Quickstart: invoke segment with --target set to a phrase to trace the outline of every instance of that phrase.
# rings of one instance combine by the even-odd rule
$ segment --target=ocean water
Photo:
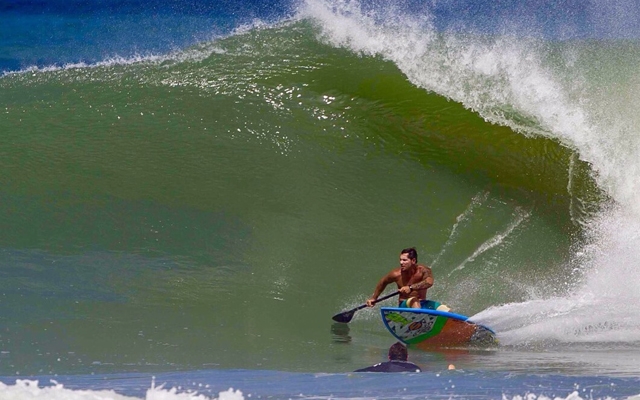
[[[455,2],[304,0],[290,2],[157,0],[146,2],[106,0],[8,0],[0,5],[0,399],[187,399],[415,399],[419,398],[546,399],[620,399],[640,396],[640,194],[640,139],[637,107],[640,85],[640,31],[635,3],[620,1],[571,2],[465,1]],[[410,350],[409,358],[425,370],[416,374],[356,374],[351,371],[383,361],[394,338],[384,330],[377,308],[358,311],[350,324],[334,324],[330,316],[364,303],[379,278],[396,265],[399,250],[416,246],[420,261],[432,266],[436,281],[428,295],[498,332],[498,347]]]

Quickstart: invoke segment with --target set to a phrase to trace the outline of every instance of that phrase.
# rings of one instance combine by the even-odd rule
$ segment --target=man
[[[449,311],[449,308],[437,302],[426,300],[427,289],[433,286],[434,281],[431,269],[424,265],[416,263],[418,257],[416,249],[412,248],[403,249],[400,254],[400,267],[391,270],[388,274],[381,278],[376,287],[372,296],[366,302],[367,307],[373,307],[376,301],[379,296],[389,284],[395,283],[399,290],[399,307],[420,308],[428,308]]]
[[[398,342],[390,347],[388,354],[389,361],[376,364],[372,366],[354,371],[355,372],[421,372],[421,368],[415,364],[407,361],[408,355],[406,347],[402,343]]]

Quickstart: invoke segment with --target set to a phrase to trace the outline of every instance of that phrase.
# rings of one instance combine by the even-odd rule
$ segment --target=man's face
[[[409,258],[409,255],[406,253],[402,253],[400,256],[400,266],[402,271],[403,271],[409,268],[414,265],[414,260]]]

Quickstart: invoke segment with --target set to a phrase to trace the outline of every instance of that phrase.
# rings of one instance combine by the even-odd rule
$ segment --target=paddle
[[[360,310],[368,306],[364,304],[353,309],[334,315],[332,318],[334,321],[344,323],[349,323],[353,317],[356,311]],[[381,298],[378,298],[374,303],[374,304],[386,299],[396,296],[401,292],[397,291]]]

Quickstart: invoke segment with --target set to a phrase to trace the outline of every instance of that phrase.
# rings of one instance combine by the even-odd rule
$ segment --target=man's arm
[[[431,269],[427,267],[422,267],[424,268],[421,281],[411,284],[411,289],[414,290],[418,290],[427,289],[433,286],[434,282],[434,281]]]
[[[373,295],[366,301],[367,307],[374,307],[375,301],[378,297],[384,290],[388,284],[394,282],[393,271],[392,271],[386,275],[382,278],[380,280],[376,286]]]

